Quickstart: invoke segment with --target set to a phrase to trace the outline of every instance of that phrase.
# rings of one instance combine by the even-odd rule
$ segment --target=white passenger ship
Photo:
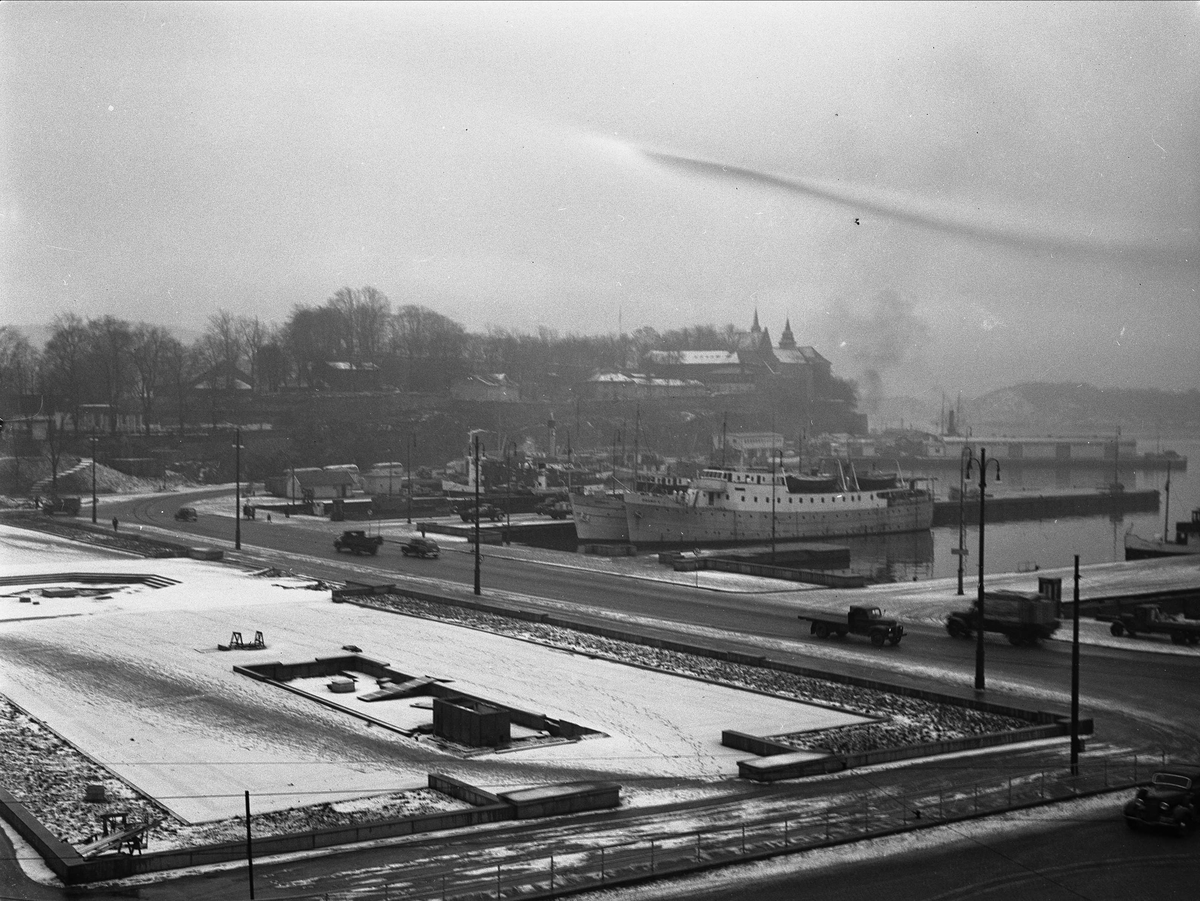
[[[825,483],[780,472],[713,468],[704,470],[683,496],[675,497],[628,491],[623,498],[629,542],[637,546],[730,544],[779,540],[806,540],[923,531],[932,526],[934,498],[926,479],[903,480],[898,474],[889,487],[865,489],[852,476]]]

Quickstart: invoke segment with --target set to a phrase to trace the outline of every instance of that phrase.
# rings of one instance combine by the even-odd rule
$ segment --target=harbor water
[[[1138,439],[1138,452],[1172,449],[1188,460],[1189,469],[1170,471],[1169,511],[1166,487],[1168,472],[1164,469],[1141,469],[1119,464],[1116,472],[1093,467],[1014,468],[1010,472],[1001,464],[1000,481],[995,480],[995,468],[989,465],[987,486],[988,496],[1095,491],[1112,483],[1115,475],[1126,490],[1157,490],[1161,494],[1158,511],[1093,516],[1055,517],[984,525],[984,573],[1004,573],[1071,566],[1077,554],[1082,565],[1124,561],[1124,534],[1130,530],[1144,538],[1162,538],[1165,520],[1173,538],[1175,522],[1190,519],[1192,510],[1200,506],[1200,440]],[[906,581],[957,577],[959,557],[951,552],[959,547],[959,527],[955,525],[935,527],[929,533],[843,541],[851,547],[851,571],[882,581]],[[978,577],[979,527],[969,524],[963,529],[963,544],[968,553],[963,559],[964,580],[972,585]],[[938,499],[947,499],[950,480],[959,488],[959,473],[943,467],[913,474],[933,477]],[[978,498],[966,502],[978,506]],[[977,469],[973,482],[978,485]]]

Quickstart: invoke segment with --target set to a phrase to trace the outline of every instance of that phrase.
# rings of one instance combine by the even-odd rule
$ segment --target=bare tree
[[[134,386],[141,410],[144,431],[149,436],[155,401],[168,377],[171,363],[182,350],[180,343],[164,328],[141,323],[133,331],[131,353],[135,373]],[[179,345],[178,352],[173,345]]]
[[[117,432],[123,397],[128,387],[130,354],[133,341],[133,332],[128,322],[111,316],[106,316],[87,322],[89,334],[92,360],[97,378],[97,386],[109,409],[109,429],[112,434]]]
[[[84,398],[83,394],[86,381],[88,338],[88,330],[82,318],[73,313],[58,315],[53,321],[52,334],[45,346],[43,354],[43,377],[46,391],[54,400],[54,406],[69,413],[74,433],[78,436],[80,413]]]
[[[201,356],[210,368],[212,387],[216,389],[218,382],[225,391],[232,391],[235,386],[244,350],[244,346],[238,321],[229,311],[222,309],[209,317],[207,330],[200,340],[198,346]]]
[[[283,344],[293,362],[299,381],[309,387],[313,386],[319,365],[326,361],[336,359],[339,346],[337,336],[338,329],[337,314],[328,307],[316,307],[297,305],[293,310],[289,319],[283,330]]]
[[[239,336],[249,370],[250,382],[252,389],[257,390],[259,386],[260,370],[260,356],[262,349],[271,338],[271,329],[262,323],[256,315],[255,317],[239,317],[236,321]]]
[[[35,393],[39,374],[40,355],[23,333],[13,327],[0,325],[0,394],[24,395]]]

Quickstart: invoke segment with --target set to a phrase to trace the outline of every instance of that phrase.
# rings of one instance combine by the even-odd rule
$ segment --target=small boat
[[[1200,554],[1200,507],[1192,511],[1190,521],[1177,521],[1174,540],[1142,538],[1130,532],[1125,535],[1124,543],[1125,549],[1125,561],[1134,560],[1167,557],[1192,554]]]

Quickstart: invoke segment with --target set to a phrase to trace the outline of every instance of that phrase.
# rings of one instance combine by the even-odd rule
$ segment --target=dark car
[[[545,515],[555,519],[565,519],[571,515],[572,509],[569,501],[557,500],[547,500],[536,506],[535,512],[541,515]]]
[[[334,547],[337,552],[348,551],[356,555],[366,553],[376,555],[383,542],[382,535],[368,535],[362,530],[347,530],[334,540]]]
[[[414,537],[401,546],[401,551],[404,556],[415,556],[425,558],[437,558],[441,550],[435,540],[421,537]]]
[[[178,509],[174,516],[175,520],[180,521],[197,521],[198,517],[196,509],[193,507],[186,506]]]
[[[504,512],[498,508],[490,504],[480,504],[478,507],[480,521],[489,520],[495,522],[504,518]],[[476,513],[476,505],[472,503],[463,505],[459,507],[458,512],[463,522],[474,522]]]
[[[1134,798],[1124,806],[1124,817],[1129,828],[1136,829],[1144,826],[1170,829],[1182,835],[1197,824],[1200,813],[1200,767],[1174,767],[1154,772],[1150,785],[1139,789]]]

